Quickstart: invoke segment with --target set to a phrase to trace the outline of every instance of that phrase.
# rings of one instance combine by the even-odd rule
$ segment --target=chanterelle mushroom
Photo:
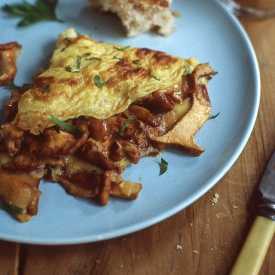
[[[17,71],[17,67],[16,65],[17,59],[23,47],[16,42],[11,42],[9,43],[0,45],[0,86],[3,86],[8,84],[13,81]]]

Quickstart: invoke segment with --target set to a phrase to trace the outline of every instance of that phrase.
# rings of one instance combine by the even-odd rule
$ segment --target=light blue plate
[[[145,228],[163,220],[180,211],[198,199],[217,183],[233,164],[241,153],[251,133],[258,112],[260,93],[260,82],[259,71],[255,54],[248,37],[239,23],[218,1],[212,0],[174,0],[172,10],[180,13],[180,18],[175,19],[176,30],[168,38],[148,33],[135,38],[126,38],[118,18],[110,14],[101,15],[91,10],[86,4],[86,0],[60,0],[56,14],[66,23],[46,22],[23,28],[16,27],[19,18],[12,18],[0,11],[0,44],[16,40],[25,48],[20,56],[18,64],[19,71],[14,82],[18,85],[31,82],[32,76],[36,70],[46,66],[53,50],[58,34],[73,26],[78,32],[91,35],[94,39],[126,45],[156,49],[187,58],[193,56],[198,58],[200,62],[209,62],[218,73],[210,82],[209,92],[213,107],[212,116],[220,112],[218,118],[208,121],[196,137],[196,142],[207,150],[199,157],[192,157],[176,150],[168,150],[162,156],[169,164],[169,170],[163,175],[159,177],[159,167],[160,157],[142,159],[139,164],[130,166],[123,175],[124,179],[141,182],[144,188],[136,201],[126,201],[112,197],[107,207],[100,206],[91,200],[81,199],[70,196],[57,184],[46,182],[41,183],[40,188],[43,193],[39,203],[39,214],[29,222],[23,224],[18,222],[5,212],[0,210],[0,239],[35,244],[71,244],[97,241],[120,236]],[[1,104],[9,97],[9,91],[1,87],[0,94]],[[7,0],[0,3],[17,3],[22,1]],[[0,115],[3,122],[3,107]]]

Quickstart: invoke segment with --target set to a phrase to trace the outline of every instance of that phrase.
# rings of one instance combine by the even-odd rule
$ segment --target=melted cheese
[[[101,120],[126,110],[129,105],[136,100],[144,97],[157,90],[165,92],[170,87],[181,82],[182,76],[188,66],[188,72],[192,71],[197,63],[192,58],[190,61],[161,52],[142,48],[136,48],[98,42],[87,36],[77,34],[74,29],[69,29],[60,35],[59,39],[48,69],[43,72],[35,79],[32,88],[22,95],[18,105],[18,113],[13,123],[17,124],[21,128],[35,134],[39,134],[46,128],[55,124],[50,115],[52,115],[64,121],[70,118],[75,118],[81,116],[91,116]],[[98,87],[94,77],[100,78],[100,82],[104,83],[102,87]]]

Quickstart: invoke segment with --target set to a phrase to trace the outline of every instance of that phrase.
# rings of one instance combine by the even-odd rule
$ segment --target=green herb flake
[[[95,57],[90,57],[85,59],[85,60],[94,61],[98,61],[102,59]]]
[[[5,211],[9,211],[9,208],[7,204],[0,204],[0,209]]]
[[[186,75],[191,73],[192,72],[192,68],[190,64],[187,64],[185,68],[184,74]]]
[[[69,66],[64,69],[68,72],[73,72],[74,70]]]
[[[50,84],[47,84],[43,90],[41,91],[45,92],[48,92],[50,88]]]
[[[67,48],[68,48],[71,42],[73,42],[68,38],[63,39],[67,42],[67,45],[66,46],[62,48],[61,52],[62,52]]]
[[[32,88],[33,85],[31,84],[23,84],[22,88],[29,88],[27,89]]]
[[[13,82],[12,82],[10,83],[9,83],[7,87],[11,90],[15,90],[21,88],[18,86]]]
[[[209,117],[208,120],[210,120],[214,119],[220,115],[220,112],[217,113],[217,114]]]
[[[80,71],[81,67],[82,58],[79,54],[77,57],[77,62],[75,71],[72,67],[68,66],[64,69],[68,72],[72,72],[76,73]]]
[[[113,56],[113,59],[117,59],[120,60],[122,58],[116,57],[118,56]]]
[[[79,55],[77,57],[77,62],[76,69],[78,72],[81,68],[82,57]]]
[[[19,215],[22,215],[23,211],[23,208],[21,208],[15,205],[11,204],[9,205],[11,212],[12,212]]]
[[[50,115],[50,116],[54,122],[62,128],[71,133],[78,136],[82,136],[83,135],[83,131],[76,127],[63,121],[52,115]]]
[[[121,51],[125,51],[131,46],[127,46],[120,48],[114,46],[115,49]]]
[[[158,81],[160,81],[160,79],[154,75],[150,75],[153,76],[151,77]]]
[[[168,169],[168,162],[166,161],[162,158],[161,157],[160,170],[159,175],[161,175],[165,173]]]
[[[133,60],[132,63],[136,65],[141,66],[141,64],[139,60]]]
[[[12,90],[16,90],[22,88],[31,88],[32,86],[32,84],[24,84],[22,87],[18,86],[13,82],[12,82],[7,85],[8,89]]]
[[[22,215],[24,210],[24,209],[13,204],[1,204],[0,207],[0,209],[10,212],[11,212],[15,214]]]
[[[121,135],[123,134],[121,133],[123,133],[125,129],[133,118],[132,117],[128,117],[124,122],[120,129],[119,128],[118,134]]]
[[[21,17],[22,19],[23,20],[19,21],[18,26],[26,26],[42,21],[52,21],[63,22],[62,20],[58,19],[56,15],[55,10],[58,4],[58,0],[37,0],[34,5],[31,4],[24,0],[22,4],[12,4],[10,5],[6,4],[0,8],[4,11],[10,14]]]
[[[94,81],[95,83],[98,88],[102,88],[104,85],[108,84],[108,81],[102,82],[100,77],[101,76],[97,75],[94,77]]]

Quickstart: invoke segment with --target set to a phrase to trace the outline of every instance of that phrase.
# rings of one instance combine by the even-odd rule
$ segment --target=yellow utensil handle
[[[275,222],[267,218],[261,216],[257,216],[247,237],[243,246],[233,267],[231,271],[230,275],[254,275],[258,274],[260,270],[267,251],[270,243],[274,234],[275,228]]]

